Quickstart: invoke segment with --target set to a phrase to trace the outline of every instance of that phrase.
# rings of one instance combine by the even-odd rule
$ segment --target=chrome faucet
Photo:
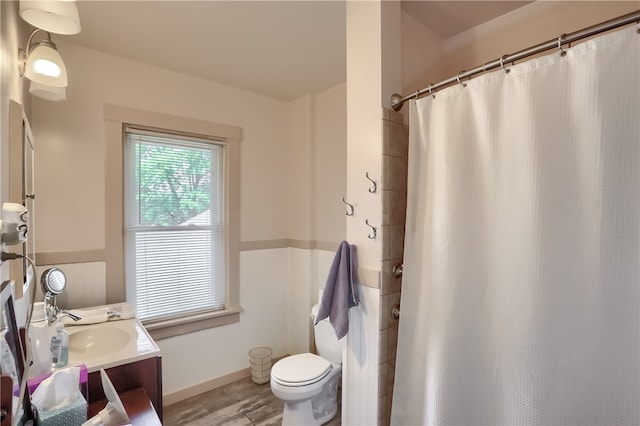
[[[61,294],[66,287],[66,277],[62,270],[58,268],[50,268],[43,272],[41,279],[41,284],[42,290],[45,295],[45,313],[48,324],[55,322],[60,315],[67,315],[75,321],[77,321],[82,318],[58,307],[56,303],[56,295]]]
[[[46,319],[48,324],[54,323],[58,317],[58,313],[59,309],[56,304],[55,298],[55,294],[47,292],[44,299],[45,307],[45,313]]]
[[[45,302],[45,312],[47,323],[50,324],[54,323],[58,318],[61,315],[67,316],[71,318],[75,321],[81,320],[82,318],[76,315],[71,313],[67,310],[61,309],[57,306],[56,301],[55,294],[48,292],[45,295],[44,304]]]

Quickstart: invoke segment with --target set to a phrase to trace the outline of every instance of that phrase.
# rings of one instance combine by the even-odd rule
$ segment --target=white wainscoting
[[[361,286],[360,291],[361,307],[350,309],[349,322],[349,332],[347,336],[347,345],[343,357],[342,425],[378,425],[378,378],[379,326],[380,293],[379,289]]]

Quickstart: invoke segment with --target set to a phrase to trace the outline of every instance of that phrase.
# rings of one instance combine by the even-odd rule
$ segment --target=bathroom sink
[[[102,368],[107,368],[128,363],[155,356],[160,356],[160,350],[154,341],[138,320],[134,318],[125,320],[114,321],[98,324],[66,326],[66,330],[69,332],[69,360],[68,365],[77,365],[84,364],[89,372],[98,371]]]
[[[106,325],[105,326],[82,330],[74,333],[69,336],[69,350],[80,357],[94,357],[101,356],[118,351],[127,345],[131,340],[131,335],[126,330],[112,326]]]

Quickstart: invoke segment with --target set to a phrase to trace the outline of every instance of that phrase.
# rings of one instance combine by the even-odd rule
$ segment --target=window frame
[[[240,201],[240,141],[242,137],[242,128],[223,124],[113,105],[104,104],[105,132],[105,227],[106,293],[107,303],[116,303],[125,301],[126,295],[124,276],[124,152],[125,128],[128,126],[180,136],[210,139],[214,142],[226,141],[223,170],[224,188],[224,243],[226,279],[225,284],[225,309],[198,313],[174,318],[142,323],[155,340],[238,322],[241,310],[239,296]]]
[[[138,264],[138,246],[136,242],[139,237],[146,239],[152,234],[156,238],[167,238],[167,234],[179,239],[188,238],[197,228],[196,235],[205,232],[210,245],[208,250],[210,263],[211,274],[207,274],[207,292],[218,304],[183,305],[172,303],[168,309],[175,309],[179,312],[170,313],[152,308],[153,312],[161,316],[147,318],[143,321],[149,325],[159,321],[193,315],[198,312],[207,312],[224,309],[226,305],[226,292],[227,272],[225,266],[226,249],[225,226],[225,203],[226,182],[224,173],[227,166],[227,141],[222,139],[200,138],[135,126],[125,125],[124,169],[125,223],[124,229],[125,281],[128,297],[139,294],[138,285],[147,286],[137,282],[137,267],[131,263]],[[184,227],[179,224],[169,225],[152,225],[140,223],[139,213],[142,206],[141,200],[136,197],[137,179],[140,164],[134,160],[138,147],[150,145],[205,152],[211,160],[210,166],[207,172],[210,178],[209,201],[210,220],[208,224],[201,224],[195,227]],[[162,283],[164,289],[175,288],[175,280]],[[198,265],[193,272],[199,274],[206,265]],[[206,302],[201,298],[196,298],[193,303]],[[149,302],[154,300],[153,294],[148,294]],[[175,258],[177,254],[172,252],[170,258]],[[165,241],[168,245],[175,239]],[[182,284],[191,285],[187,282]]]

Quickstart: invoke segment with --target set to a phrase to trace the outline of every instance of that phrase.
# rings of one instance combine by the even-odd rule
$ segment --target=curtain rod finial
[[[401,95],[394,93],[391,97],[391,106],[394,111],[399,111],[402,109],[404,102],[402,99]]]

